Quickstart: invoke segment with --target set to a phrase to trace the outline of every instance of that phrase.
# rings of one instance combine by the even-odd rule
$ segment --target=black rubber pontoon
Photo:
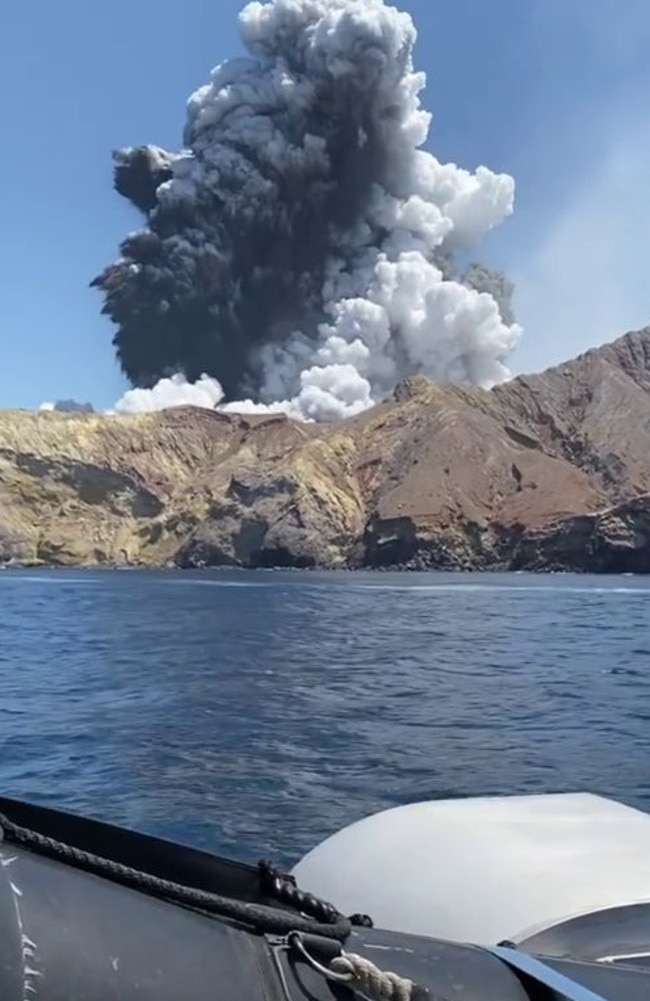
[[[344,949],[414,982],[412,1001],[427,997],[457,1001],[545,1001],[562,998],[578,1001],[646,1001],[650,995],[650,967],[575,961],[563,956],[557,933],[546,958],[511,948],[486,949],[350,924],[330,906],[303,894],[266,867],[258,869],[97,822],[11,800],[0,798],[0,1001],[207,1001],[324,1001],[354,997],[345,984],[331,980],[318,970]],[[650,929],[650,912],[636,909],[631,920],[637,946]],[[294,926],[299,929],[302,952],[289,932]],[[572,928],[574,942],[585,936],[584,929]]]

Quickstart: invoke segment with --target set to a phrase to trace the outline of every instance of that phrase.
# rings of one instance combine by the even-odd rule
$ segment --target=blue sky
[[[650,228],[650,129],[647,110],[650,97],[650,3],[646,0],[485,0],[410,0],[405,4],[419,28],[417,64],[429,77],[424,101],[435,117],[429,146],[438,157],[472,169],[481,163],[514,174],[517,184],[516,214],[481,247],[480,258],[505,268],[516,282],[518,317],[526,331],[511,366],[518,371],[540,368],[650,321],[647,245]],[[108,407],[125,389],[111,349],[112,326],[100,316],[100,295],[87,287],[90,279],[117,254],[118,243],[140,219],[111,189],[111,149],[149,141],[173,148],[179,146],[187,98],[217,62],[241,51],[236,27],[240,0],[147,0],[89,3],[85,0],[33,0],[28,5],[9,0],[0,41],[0,125],[3,138],[0,259],[3,315],[0,331],[0,407],[37,406],[44,400],[71,397]]]

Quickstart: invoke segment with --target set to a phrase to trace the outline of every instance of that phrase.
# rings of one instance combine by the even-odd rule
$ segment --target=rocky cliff
[[[641,572],[650,570],[650,327],[536,376],[518,378],[489,392],[413,379],[397,387],[394,399],[342,424],[326,426],[302,425],[281,416],[240,416],[187,408],[134,416],[55,412],[0,412],[0,563],[64,565],[388,566],[453,568],[568,569]]]

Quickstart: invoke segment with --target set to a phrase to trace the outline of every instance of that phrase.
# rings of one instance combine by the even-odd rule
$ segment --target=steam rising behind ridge
[[[279,0],[251,3],[240,13],[240,32],[251,57],[223,62],[189,101],[182,151],[175,154],[150,145],[116,152],[115,187],[145,215],[145,227],[124,239],[120,258],[93,281],[104,294],[104,310],[118,327],[114,341],[122,368],[133,385],[116,409],[150,409],[190,400],[234,410],[281,409],[304,419],[333,420],[361,411],[389,392],[400,378],[420,371],[440,380],[491,386],[507,377],[506,359],[521,335],[510,306],[511,286],[502,276],[476,264],[459,276],[454,258],[513,212],[514,181],[480,166],[474,173],[441,162],[423,149],[432,119],[419,103],[425,75],[414,72],[412,56],[416,33],[410,16],[377,0]]]

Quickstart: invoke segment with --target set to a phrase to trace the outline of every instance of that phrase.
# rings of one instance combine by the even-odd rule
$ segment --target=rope
[[[262,859],[258,864],[258,869],[262,885],[267,894],[324,923],[334,923],[340,918],[340,914],[334,905],[298,888],[295,877],[282,871],[271,863]],[[353,914],[348,919],[352,926],[370,928],[374,927],[372,920],[367,914]]]
[[[109,859],[104,858],[16,824],[0,811],[0,839],[36,852],[53,859],[137,890],[143,891],[175,903],[192,907],[222,918],[229,919],[248,926],[259,932],[284,936],[296,931],[344,942],[351,930],[351,922],[328,904],[308,895],[304,895],[306,908],[312,900],[322,904],[318,909],[319,921],[261,904],[248,903],[184,885],[145,873]]]
[[[383,971],[361,955],[342,952],[331,959],[328,968],[317,961],[306,949],[301,933],[341,942],[350,935],[352,923],[372,928],[371,919],[364,915],[355,915],[349,919],[340,914],[334,906],[298,889],[295,878],[280,871],[267,862],[260,862],[258,868],[262,887],[303,912],[296,915],[268,906],[244,902],[173,882],[96,855],[17,824],[0,811],[0,843],[4,840],[120,884],[250,926],[259,932],[286,936],[289,946],[295,948],[310,966],[331,981],[343,983],[351,990],[364,995],[370,1001],[423,1001],[429,994],[411,980],[389,971]],[[302,916],[310,912],[320,921]]]
[[[414,985],[413,981],[389,971],[383,971],[367,959],[356,954],[346,953],[330,961],[330,969],[334,973],[345,977],[349,988],[363,995],[371,1001],[411,1001]]]
[[[313,895],[298,888],[295,877],[280,870],[267,861],[259,861],[258,868],[263,888],[271,895],[301,912],[308,914],[320,921],[328,924],[336,922],[340,915],[336,908],[331,904]]]
[[[366,958],[356,954],[344,952],[330,960],[329,966],[325,966],[313,957],[305,947],[300,934],[294,933],[288,937],[289,945],[295,949],[311,967],[329,980],[344,984],[351,990],[362,995],[370,1001],[418,1001],[429,996],[427,991],[408,978],[403,977],[393,972],[382,970]]]

